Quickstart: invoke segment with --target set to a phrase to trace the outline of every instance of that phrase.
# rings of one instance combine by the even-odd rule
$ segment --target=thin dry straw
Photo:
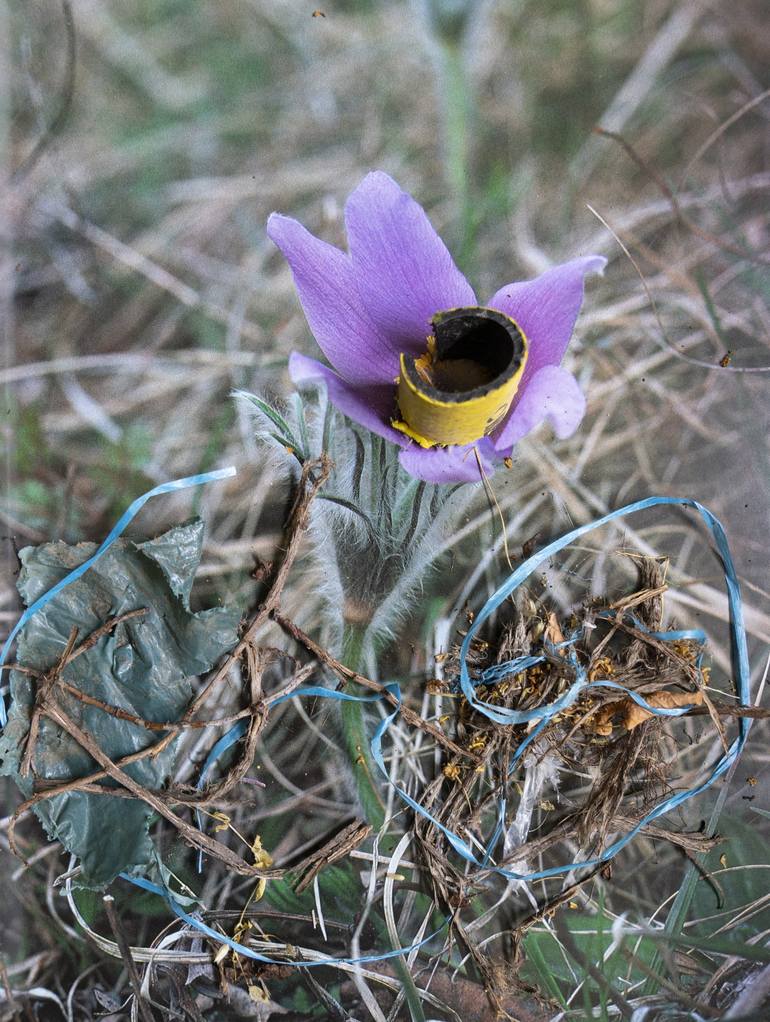
[[[697,511],[713,535],[724,570],[729,602],[732,655],[740,703],[747,706],[750,701],[750,674],[739,582],[724,530],[718,519],[704,506],[688,498],[650,497],[618,509],[559,538],[525,561],[493,594],[475,618],[462,644],[460,656],[460,685],[468,701],[477,711],[502,724],[515,724],[538,721],[536,726],[519,746],[508,764],[509,774],[525,751],[555,715],[573,703],[584,689],[602,687],[621,691],[652,714],[659,716],[680,716],[692,707],[671,709],[653,706],[632,690],[609,679],[590,681],[571,648],[576,640],[577,634],[552,648],[567,650],[565,662],[575,674],[575,680],[566,693],[556,701],[529,711],[515,711],[493,706],[477,698],[467,665],[467,656],[475,634],[486,619],[545,561],[588,532],[618,518],[657,506],[689,507]],[[532,881],[556,876],[574,869],[590,868],[612,859],[649,823],[704,791],[729,769],[740,753],[748,735],[750,721],[740,716],[738,737],[712,768],[706,780],[663,801],[647,814],[628,832],[593,859],[573,862],[528,874],[488,865],[496,841],[502,829],[501,818],[480,862],[465,841],[438,821],[422,806],[398,786],[393,785],[400,798],[441,832],[460,856],[473,865],[516,881]],[[388,782],[392,784],[382,754],[382,740],[398,713],[401,701],[400,686],[392,683],[384,687],[396,698],[399,705],[378,726],[371,740],[372,757]],[[306,696],[343,700],[370,701],[380,696],[358,697],[314,686],[294,690],[287,698]],[[204,767],[205,778],[219,756],[241,736],[243,725],[240,721],[213,748]],[[492,668],[489,673],[492,681],[499,680],[504,666],[508,673],[519,673],[541,661],[541,657],[526,657]],[[189,917],[181,916],[197,928],[238,951],[262,961],[266,960]],[[422,943],[363,959],[327,959],[326,963],[382,960],[408,954]],[[698,629],[680,632],[652,633],[663,639],[689,638],[702,643],[706,638]],[[170,892],[156,887],[155,893],[161,894],[179,916],[181,911]],[[125,876],[129,881],[138,883],[137,879]]]
[[[571,704],[585,688],[606,687],[622,691],[654,715],[675,716],[687,712],[688,706],[673,710],[649,705],[641,696],[610,680],[589,681],[572,648],[576,635],[554,647],[567,650],[565,660],[576,676],[568,691],[556,701],[527,712],[502,709],[477,699],[466,661],[475,633],[496,609],[545,561],[588,532],[618,518],[656,506],[688,507],[697,511],[713,535],[724,568],[730,612],[731,649],[740,703],[747,706],[750,701],[750,674],[739,582],[724,530],[718,519],[702,505],[688,498],[650,497],[619,509],[560,537],[526,560],[501,585],[476,616],[463,641],[460,654],[460,686],[468,701],[477,711],[502,724],[539,722],[517,749],[509,764],[509,773],[523,753],[555,715]],[[464,840],[433,818],[429,812],[398,786],[393,785],[401,799],[443,833],[456,852],[469,863],[513,880],[528,881],[552,877],[577,868],[588,868],[610,860],[648,823],[705,790],[727,771],[741,752],[748,734],[750,721],[742,717],[738,721],[739,735],[702,783],[663,801],[626,834],[592,860],[570,863],[526,875],[488,865],[499,825],[480,862]],[[36,611],[83,574],[110,547],[151,496],[235,475],[233,467],[162,484],[135,500],[91,558],[70,573],[27,609],[8,637],[0,655],[0,671],[14,637]],[[122,874],[122,878],[165,899],[174,913],[194,928],[243,955],[264,962],[274,961],[224,936],[184,911],[169,890],[142,878]],[[394,683],[384,687],[397,702],[396,709],[382,720],[371,739],[371,755],[388,782],[392,785],[382,752],[382,740],[399,712],[401,701],[400,687]],[[380,961],[410,953],[433,939],[450,920],[446,919],[441,928],[415,944],[384,953],[354,958],[282,963],[300,965],[347,964]],[[201,784],[218,758],[242,736],[243,722],[239,723],[216,743],[204,765]],[[281,698],[304,696],[370,702],[382,696],[356,696],[310,685]],[[528,657],[507,664],[509,672],[523,672],[540,659]],[[499,678],[500,668],[496,666],[493,680]],[[686,634],[700,641],[700,633]],[[4,724],[6,710],[0,699]]]

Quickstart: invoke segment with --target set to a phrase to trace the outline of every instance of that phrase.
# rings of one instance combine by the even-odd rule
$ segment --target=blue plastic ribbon
[[[750,703],[750,672],[739,582],[724,529],[718,519],[704,506],[688,498],[652,497],[627,505],[558,538],[522,563],[485,603],[466,634],[460,650],[460,686],[467,700],[479,712],[499,723],[509,725],[536,721],[536,725],[520,744],[507,767],[509,776],[529,748],[556,715],[568,707],[588,688],[609,688],[620,692],[654,715],[674,717],[687,713],[691,707],[665,708],[650,705],[641,695],[610,679],[588,679],[572,648],[580,635],[580,630],[548,650],[550,657],[564,651],[563,661],[574,677],[567,691],[551,703],[529,711],[517,711],[493,705],[477,697],[475,689],[479,684],[492,685],[512,674],[522,673],[547,658],[543,656],[526,656],[487,668],[476,681],[471,679],[467,659],[474,637],[482,625],[543,562],[595,528],[630,514],[657,506],[674,506],[695,509],[712,533],[724,570],[730,618],[731,652],[738,698],[742,706]],[[600,865],[617,855],[645,826],[703,792],[724,775],[740,754],[748,736],[750,720],[738,718],[738,735],[701,784],[667,798],[645,815],[633,828],[592,859],[576,861],[527,874],[489,865],[492,852],[505,827],[506,804],[501,800],[495,830],[480,860],[467,842],[444,825],[389,778],[382,751],[382,740],[400,710],[401,696],[399,685],[392,683],[383,687],[395,697],[398,706],[379,723],[370,743],[373,760],[401,800],[440,831],[457,854],[472,865],[511,880],[528,882],[558,876],[574,869],[585,869]],[[203,785],[216,760],[245,733],[246,725],[240,721],[214,745],[204,765],[199,786]],[[275,703],[302,696],[369,702],[380,696],[355,696],[311,685],[282,697]],[[699,629],[652,632],[634,617],[635,626],[660,641],[706,641],[705,633]],[[241,947],[187,915],[183,916],[190,924],[241,953]],[[355,961],[375,961],[410,952],[411,947]],[[156,892],[169,899],[170,894],[158,888]],[[354,961],[329,958],[328,963]]]
[[[481,626],[522,583],[544,562],[587,533],[618,518],[656,506],[675,506],[695,509],[712,533],[724,569],[730,616],[731,654],[739,700],[744,706],[750,703],[750,674],[739,582],[724,530],[717,518],[698,502],[686,498],[650,497],[619,509],[561,536],[521,564],[485,603],[466,634],[460,652],[460,688],[471,706],[492,720],[505,725],[535,722],[535,726],[520,744],[507,767],[508,776],[555,715],[570,706],[586,689],[602,687],[619,691],[656,716],[681,716],[691,707],[667,708],[650,706],[645,699],[612,679],[589,680],[573,649],[580,631],[548,649],[548,657],[559,656],[573,677],[568,690],[551,703],[529,711],[516,711],[486,702],[475,694],[478,684],[492,686],[511,674],[520,674],[547,658],[543,656],[522,657],[487,668],[476,681],[471,679],[467,659],[473,639]],[[660,803],[629,831],[591,860],[577,861],[527,874],[489,865],[492,852],[505,827],[506,803],[501,798],[495,830],[479,860],[468,843],[441,823],[389,777],[381,742],[401,709],[401,690],[395,682],[383,686],[396,699],[396,708],[379,723],[370,741],[372,757],[388,783],[392,785],[401,800],[443,833],[453,850],[471,865],[513,880],[526,882],[557,876],[570,870],[590,868],[610,860],[649,823],[706,790],[734,764],[748,737],[750,721],[742,717],[738,721],[738,735],[701,784],[680,792]],[[342,959],[331,957],[317,961],[285,962],[264,956],[222,934],[186,912],[168,888],[122,872],[121,878],[164,899],[176,916],[201,933],[243,955],[261,962],[297,965],[305,967],[376,962],[402,956],[428,943],[443,930],[450,920],[416,944],[382,953]],[[67,585],[79,578],[115,541],[146,501],[153,496],[235,475],[234,467],[162,484],[134,501],[93,556],[73,571],[27,609],[7,639],[0,656],[0,671],[13,639],[29,618]],[[247,722],[239,721],[215,743],[204,763],[197,787],[202,788],[218,759],[246,733]],[[309,685],[278,698],[273,705],[297,697],[329,698],[343,701],[372,702],[382,698],[381,693],[359,696]],[[706,634],[696,629],[651,633],[635,618],[635,625],[661,641],[691,640],[704,644]],[[5,707],[0,705],[4,724]]]
[[[309,960],[289,961],[282,959],[275,959],[259,953],[209,926],[185,911],[168,889],[143,878],[121,873],[119,877],[138,887],[163,898],[177,917],[185,921],[188,925],[219,943],[227,946],[240,955],[263,963],[308,968],[344,964],[363,964],[377,962],[404,956],[425,945],[436,937],[449,922],[449,918],[445,919],[441,927],[419,941],[408,947],[398,948],[387,952],[340,959],[331,957],[313,961]]]
[[[460,653],[460,686],[468,702],[479,712],[501,724],[516,724],[552,717],[571,703],[588,683],[583,669],[574,661],[576,678],[570,690],[558,700],[530,711],[516,711],[498,707],[477,698],[467,663],[467,658],[473,639],[481,626],[541,564],[587,533],[616,519],[656,506],[671,506],[688,507],[697,511],[713,535],[724,570],[730,615],[732,654],[738,685],[738,695],[742,704],[748,704],[750,674],[739,582],[724,530],[718,519],[704,506],[689,498],[649,497],[615,510],[592,522],[577,528],[553,541],[521,564],[492,595],[474,619],[464,638]],[[739,718],[739,735],[742,749],[749,728],[747,719]],[[574,637],[559,645],[568,646]],[[658,714],[662,708],[655,708]]]
[[[82,576],[112,545],[122,534],[147,501],[155,496],[235,476],[237,471],[233,465],[229,467],[171,481],[159,485],[134,500],[93,555],[69,573],[26,609],[17,622],[6,640],[0,652],[0,678],[13,641],[19,632],[36,612],[48,603],[65,588]],[[4,698],[0,695],[0,727],[4,727],[7,721],[7,715]]]
[[[211,771],[221,757],[246,734],[248,727],[248,720],[239,720],[215,743],[204,761],[196,786],[199,791],[203,789]],[[275,706],[290,699],[302,696],[328,698],[352,702],[375,702],[382,696],[378,693],[367,696],[357,696],[343,692],[334,691],[318,686],[306,686],[275,699],[270,706]],[[199,829],[203,829],[204,822],[202,812],[196,809],[196,818]],[[197,860],[197,869],[200,874],[203,868],[203,852],[199,850]]]
[[[509,765],[509,773],[520,760],[524,752],[556,714],[571,705],[586,688],[605,687],[620,690],[642,707],[659,716],[679,716],[689,711],[688,706],[672,709],[650,706],[641,696],[608,679],[588,681],[585,670],[574,656],[568,658],[574,673],[574,680],[567,692],[552,703],[524,712],[497,707],[477,698],[467,663],[467,657],[474,638],[480,627],[523,582],[544,562],[587,533],[616,519],[656,506],[677,506],[696,510],[712,534],[724,571],[730,619],[731,655],[739,703],[747,706],[750,701],[750,671],[739,581],[724,529],[718,519],[703,505],[689,498],[649,497],[611,512],[597,520],[575,529],[552,542],[522,563],[492,595],[474,619],[462,643],[460,654],[460,686],[468,702],[479,712],[498,723],[507,724],[540,721],[517,749]],[[616,855],[644,826],[706,790],[731,767],[744,747],[750,728],[750,720],[739,716],[737,737],[712,768],[707,778],[699,785],[671,796],[653,809],[628,832],[593,859],[571,863],[526,875],[496,867],[492,871],[510,879],[527,881],[555,876],[576,868],[587,868],[604,863]],[[699,642],[705,641],[705,634],[698,629],[676,632],[650,633],[663,640],[692,639]],[[471,858],[461,851],[466,860],[481,866],[475,856]],[[573,637],[558,645],[568,647]],[[513,672],[520,665],[513,661]],[[510,664],[507,673],[513,673]]]
[[[707,639],[706,633],[701,629],[693,629],[658,631],[651,631],[636,615],[626,610],[623,615],[629,618],[636,629],[655,639],[671,642],[682,641],[693,641],[702,645],[706,643]],[[597,614],[598,619],[614,621],[619,617],[617,611],[608,609]]]

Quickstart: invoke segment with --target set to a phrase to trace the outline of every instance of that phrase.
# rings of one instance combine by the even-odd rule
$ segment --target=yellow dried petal
[[[565,638],[555,613],[551,612],[548,615],[545,631],[545,636],[552,644],[556,645],[564,641]]]
[[[231,952],[231,948],[227,945],[223,944],[216,953],[214,957],[214,964],[218,965],[222,963],[228,956]]]
[[[262,869],[270,868],[273,864],[273,860],[270,854],[263,848],[260,835],[256,835],[251,846],[251,850],[254,857],[254,865]]]
[[[691,693],[663,691],[648,694],[645,699],[651,706],[668,709],[691,705],[700,705],[704,699],[700,691]],[[630,700],[626,700],[629,705],[622,724],[630,731],[654,715],[653,714]]]
[[[211,814],[213,818],[218,821],[217,825],[214,828],[214,832],[220,832],[229,829],[231,822],[230,817],[222,812],[216,811]]]

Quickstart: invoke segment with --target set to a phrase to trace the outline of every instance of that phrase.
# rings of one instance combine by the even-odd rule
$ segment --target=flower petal
[[[399,369],[399,350],[388,345],[376,328],[359,300],[351,260],[347,254],[312,235],[296,220],[274,213],[268,218],[267,233],[289,262],[304,312],[311,330],[326,357],[346,380],[355,385],[391,382]]]
[[[547,418],[552,425],[557,437],[564,439],[573,434],[583,418],[586,404],[584,396],[574,376],[564,369],[556,366],[544,366],[526,384],[523,392],[494,439],[494,446],[499,456],[507,456],[517,442]]]
[[[459,482],[482,482],[482,477],[474,448],[478,451],[484,473],[491,476],[494,472],[495,450],[489,438],[483,438],[472,444],[460,446],[437,447],[426,449],[414,443],[402,451],[399,456],[400,465],[411,475],[426,481],[440,484]]]
[[[529,354],[521,386],[525,386],[544,365],[559,366],[570,339],[583,300],[585,276],[590,273],[602,273],[607,260],[597,255],[580,258],[550,269],[534,280],[510,284],[502,288],[489,300],[488,305],[510,316],[523,330],[529,342]]]
[[[325,383],[329,400],[346,416],[367,429],[402,447],[409,442],[405,435],[392,428],[390,420],[394,410],[394,388],[392,383],[378,386],[370,384],[364,388],[355,387],[344,381],[337,373],[315,360],[294,351],[289,357],[289,374],[295,385]]]
[[[375,172],[369,174],[350,196],[346,204],[345,217],[350,251],[360,300],[379,331],[400,351],[417,355],[424,350],[425,339],[430,332],[430,320],[435,313],[445,309],[477,304],[473,290],[455,265],[446,247],[432,226],[423,209],[385,173]]]

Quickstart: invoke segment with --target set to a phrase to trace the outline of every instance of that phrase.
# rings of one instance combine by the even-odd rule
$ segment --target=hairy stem
[[[385,820],[385,805],[382,795],[378,769],[371,756],[365,717],[365,704],[343,701],[341,705],[341,712],[346,748],[354,777],[356,788],[366,822],[378,833],[382,828]],[[363,653],[366,645],[367,627],[347,624],[343,636],[342,662],[352,670],[363,670]],[[362,689],[353,682],[348,682],[344,692],[353,695],[361,695]]]

